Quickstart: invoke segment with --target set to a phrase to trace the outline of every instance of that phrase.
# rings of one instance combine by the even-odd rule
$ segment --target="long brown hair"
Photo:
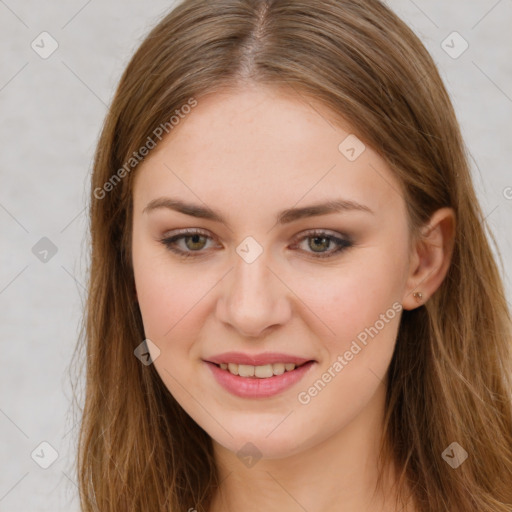
[[[409,488],[418,511],[512,511],[512,328],[502,281],[488,241],[488,230],[473,188],[466,150],[453,107],[434,62],[416,35],[379,0],[186,0],[177,5],[147,36],[125,70],[105,121],[95,156],[91,187],[90,224],[91,259],[86,310],[76,356],[85,348],[86,382],[77,460],[81,507],[84,512],[155,511],[208,511],[218,479],[210,437],[188,416],[164,386],[153,365],[142,365],[133,352],[145,337],[136,297],[131,259],[133,155],[152,140],[158,127],[171,134],[173,114],[208,94],[253,83],[282,87],[323,103],[336,118],[350,122],[354,134],[380,154],[402,183],[412,236],[438,208],[446,206],[455,209],[456,231],[452,261],[444,282],[424,306],[403,313],[389,375],[382,453],[399,467],[398,490]],[[441,455],[455,441],[469,454],[467,461],[454,470]]]

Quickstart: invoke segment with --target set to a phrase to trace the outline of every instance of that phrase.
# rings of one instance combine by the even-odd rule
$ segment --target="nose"
[[[278,272],[270,267],[264,253],[250,264],[236,255],[235,261],[235,268],[228,275],[224,283],[224,287],[217,303],[217,318],[224,323],[235,329],[244,337],[253,338],[261,337],[289,320],[292,308],[290,300],[290,291],[278,276]]]

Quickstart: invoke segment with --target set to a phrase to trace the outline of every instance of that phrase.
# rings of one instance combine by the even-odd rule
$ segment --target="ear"
[[[403,308],[407,310],[412,310],[427,301],[439,287],[444,279],[449,268],[453,251],[455,234],[455,214],[452,208],[445,207],[438,210],[432,215],[428,223],[421,228],[419,237],[414,241],[411,253],[408,276],[402,300]]]

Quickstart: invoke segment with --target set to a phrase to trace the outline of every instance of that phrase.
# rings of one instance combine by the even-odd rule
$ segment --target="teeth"
[[[281,363],[274,363],[276,364],[272,364],[272,368],[274,376],[275,375],[280,375],[284,373],[285,371],[285,364]]]
[[[286,371],[293,371],[297,366],[293,363],[277,363],[257,366],[231,363],[220,363],[220,369],[227,370],[231,373],[243,377],[269,378],[275,375],[281,375]]]
[[[255,367],[250,365],[245,365],[239,364],[238,367],[238,375],[242,377],[253,377],[255,373]]]

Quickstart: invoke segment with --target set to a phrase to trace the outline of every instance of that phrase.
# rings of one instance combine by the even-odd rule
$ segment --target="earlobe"
[[[445,207],[438,210],[433,214],[430,220],[421,230],[421,235],[416,242],[413,251],[409,268],[409,274],[402,302],[404,310],[411,310],[425,303],[437,290],[446,276],[450,264],[453,251],[455,235],[455,214],[452,208]]]

